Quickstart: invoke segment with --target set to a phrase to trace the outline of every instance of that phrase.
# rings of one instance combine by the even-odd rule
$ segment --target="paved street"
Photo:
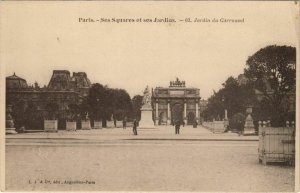
[[[62,190],[133,191],[260,191],[293,191],[294,183],[294,167],[272,165],[265,166],[258,163],[257,145],[258,146],[257,136],[239,136],[233,133],[219,134],[214,134],[202,127],[195,128],[187,127],[181,129],[181,135],[175,135],[173,127],[163,127],[156,129],[149,129],[139,130],[139,136],[133,136],[131,128],[125,130],[121,128],[113,129],[81,130],[74,132],[61,131],[57,133],[40,133],[9,135],[6,141],[6,190]]]

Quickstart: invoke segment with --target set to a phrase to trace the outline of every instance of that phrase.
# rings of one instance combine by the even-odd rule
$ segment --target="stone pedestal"
[[[6,134],[16,134],[17,132],[15,131],[14,122],[11,115],[12,109],[12,105],[8,105],[6,109]]]
[[[91,128],[90,120],[82,120],[81,123],[81,129],[84,130],[90,130]]]
[[[114,125],[114,121],[106,121],[106,128],[114,128],[115,126]]]
[[[255,130],[253,122],[253,119],[251,115],[252,113],[252,105],[248,105],[246,110],[247,116],[245,120],[244,130],[243,135],[251,135],[255,134]]]
[[[155,128],[152,118],[152,108],[150,107],[142,107],[141,110],[141,119],[139,123],[139,127],[140,129],[145,128]]]
[[[248,114],[245,121],[244,131],[243,134],[246,135],[250,135],[255,134],[255,130],[252,117],[251,114]]]
[[[76,124],[77,126],[76,121],[67,121],[66,124],[66,130],[69,131],[76,131]]]
[[[102,129],[102,121],[94,121],[94,129]]]
[[[168,118],[167,121],[167,125],[171,125],[171,119]]]
[[[123,128],[123,121],[116,121],[116,127],[119,128]]]
[[[44,120],[44,131],[47,132],[58,132],[58,121],[56,120]]]
[[[6,128],[6,134],[17,134],[17,131],[16,133],[15,128]]]

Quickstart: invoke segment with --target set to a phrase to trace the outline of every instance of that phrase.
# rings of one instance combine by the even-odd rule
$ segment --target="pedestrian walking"
[[[138,123],[136,119],[135,119],[133,123],[133,134],[136,135],[137,135],[137,127]]]
[[[116,122],[117,120],[115,118],[113,119],[115,128],[117,127]]]
[[[126,117],[124,117],[123,122],[123,129],[126,129],[126,125],[127,121]]]
[[[181,125],[179,120],[178,119],[175,123],[175,134],[179,134],[180,126]]]
[[[193,128],[197,128],[198,123],[196,119],[194,119],[193,126]]]

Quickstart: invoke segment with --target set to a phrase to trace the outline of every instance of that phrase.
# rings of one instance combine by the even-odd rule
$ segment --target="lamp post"
[[[225,98],[223,95],[222,100],[224,108],[224,128],[226,129],[229,124],[228,120],[227,111],[225,104]]]

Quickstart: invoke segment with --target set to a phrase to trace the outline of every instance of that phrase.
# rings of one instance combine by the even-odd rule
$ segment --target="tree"
[[[32,101],[28,101],[25,110],[24,119],[25,121],[23,127],[24,125],[26,129],[38,129],[43,128],[43,125],[44,117],[42,112],[38,111],[37,104]]]
[[[231,130],[242,131],[244,127],[245,123],[245,118],[246,118],[244,114],[242,113],[236,113],[236,115],[235,113],[229,121],[229,126]]]
[[[76,103],[72,103],[68,105],[68,118],[73,121],[76,120],[77,115],[79,112],[79,105],[76,104]]]
[[[142,106],[143,96],[140,95],[136,95],[132,98],[131,102],[132,100],[132,112],[131,114],[132,118],[139,120],[140,120],[141,116],[141,110],[140,110]]]
[[[220,93],[221,92],[215,92],[214,90],[214,94],[209,98],[208,97],[208,102],[207,107],[204,111],[203,114],[204,120],[209,121],[207,120],[213,121],[211,120],[215,119],[219,120],[218,119],[223,112],[224,114],[224,110],[222,102],[222,97]]]
[[[110,120],[112,113],[116,119],[120,120],[130,112],[132,107],[131,102],[131,100],[129,94],[123,89],[115,89],[109,88],[98,83],[92,85],[90,89],[88,97],[86,103],[86,108],[89,111],[91,116],[94,120],[97,119]]]
[[[132,106],[130,97],[128,93],[123,89],[112,89],[110,90],[111,98],[110,96],[111,102],[111,111],[113,115],[114,113],[114,118],[118,119],[119,120],[123,119],[123,117],[127,115],[132,110]]]
[[[46,104],[46,108],[45,106],[48,115],[48,119],[56,119],[58,115],[59,105],[57,103],[53,102],[50,102]],[[36,105],[32,105],[32,108],[30,104],[28,108],[35,112],[37,108]]]
[[[288,103],[287,98],[295,96],[296,74],[296,50],[294,47],[286,46],[282,46],[272,45],[261,49],[247,59],[244,75],[248,78],[249,82],[263,97],[262,101],[265,107],[264,109],[265,113],[267,113],[271,119],[272,126],[279,126],[284,125],[285,119],[287,115],[289,110],[287,107]]]
[[[21,100],[22,101],[19,101],[12,106],[12,115],[14,122],[14,124],[17,130],[21,127],[24,126],[25,126],[25,121],[26,123],[25,116],[26,115],[25,112],[26,109],[25,102]]]
[[[89,91],[89,94],[85,105],[83,106],[85,107],[80,110],[83,111],[89,111],[90,113],[91,118],[95,120],[102,119],[104,119],[106,114],[106,111],[109,105],[110,105],[108,89],[107,87],[102,85],[98,83],[92,85]]]
[[[237,80],[237,79],[233,77],[229,77],[223,84],[223,88],[216,92],[214,90],[214,94],[208,99],[208,103],[207,108],[203,113],[204,119],[207,120],[212,120],[213,118],[217,120],[223,119],[225,115],[225,109],[227,109],[228,114],[228,118],[230,118],[235,114],[240,113],[244,113],[245,111],[246,105],[249,103],[255,103],[255,95],[253,89],[249,86],[251,85],[240,85]]]

